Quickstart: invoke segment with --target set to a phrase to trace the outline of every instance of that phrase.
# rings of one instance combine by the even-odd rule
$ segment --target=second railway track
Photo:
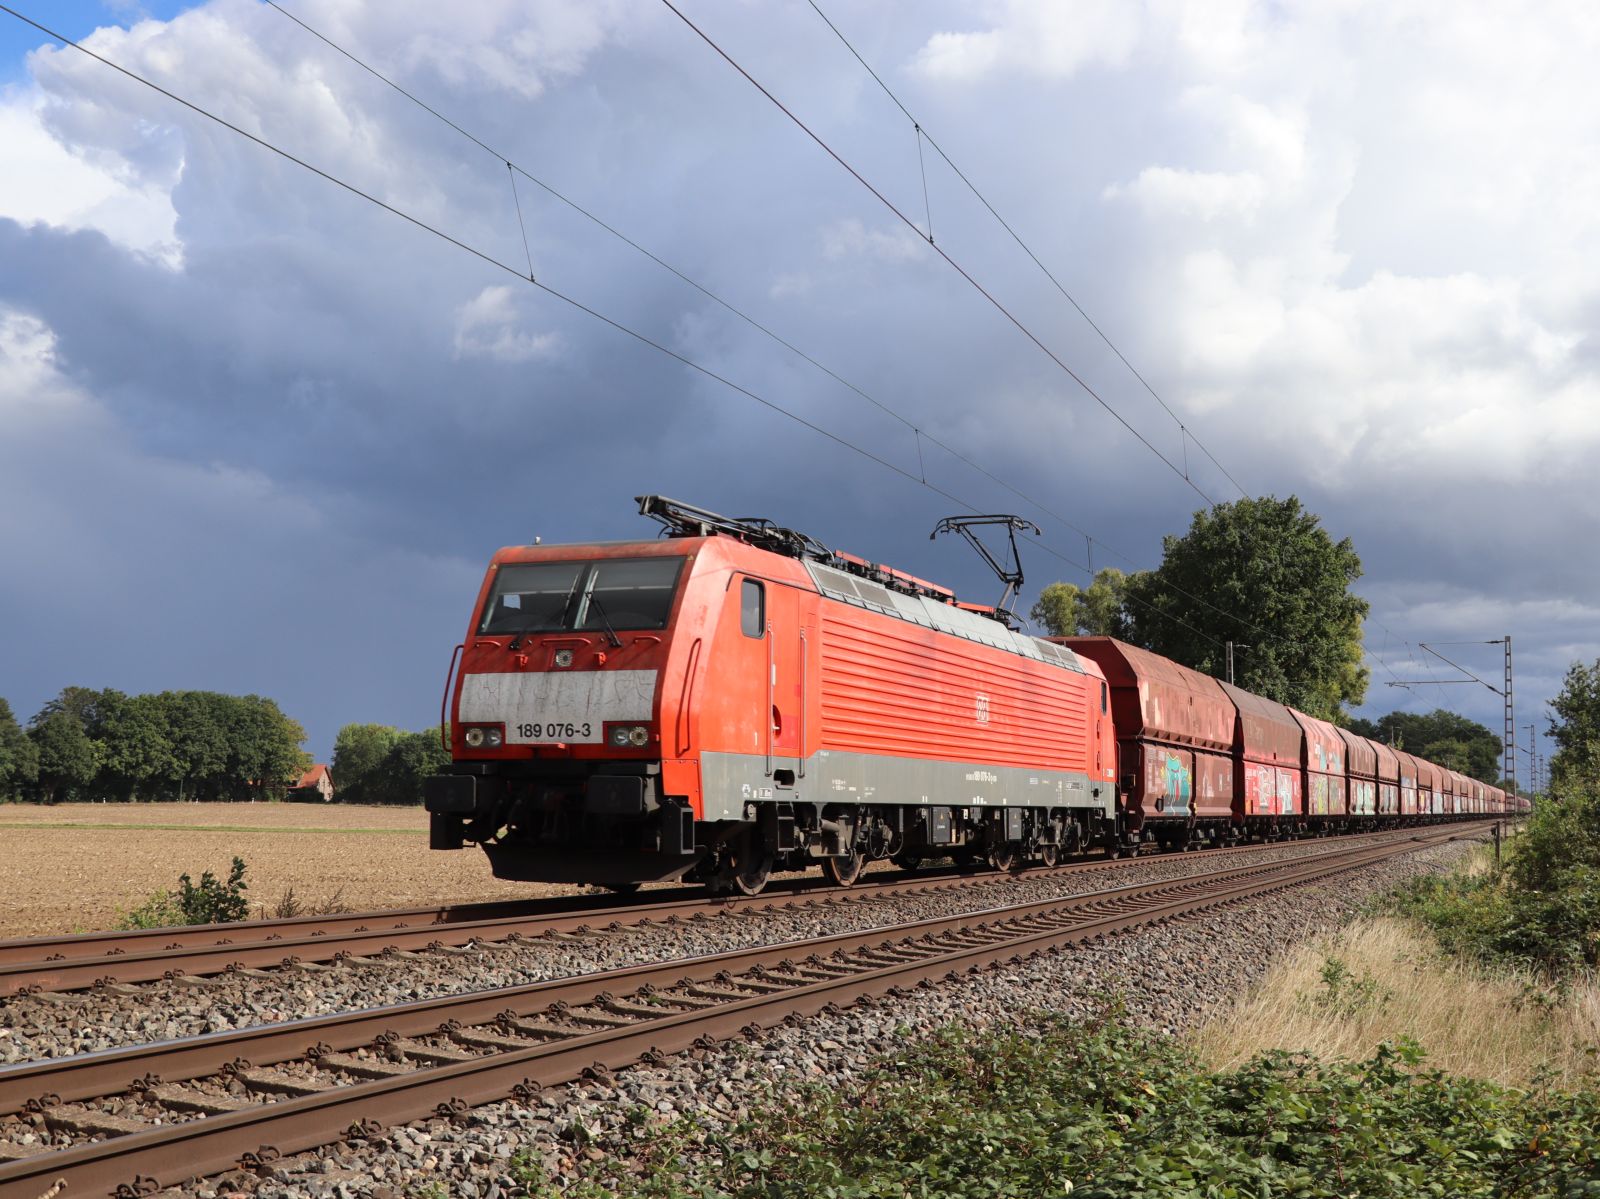
[[[0,1069],[0,1121],[27,1120],[64,1144],[32,1153],[1,1141],[0,1199],[33,1199],[62,1179],[69,1194],[135,1195],[239,1165],[261,1168],[283,1155],[436,1114],[451,1115],[485,1102],[591,1076],[854,1002],[1139,925],[1230,904],[1331,876],[1472,833],[1459,828],[1430,830],[1378,844],[1364,843],[1279,861],[1219,867],[1196,875],[699,957],[654,963],[501,990],[473,993]]]
[[[709,897],[696,889],[680,888],[634,897],[563,896],[531,901],[367,912],[204,926],[104,932],[64,937],[0,941],[0,998],[42,991],[74,991],[109,985],[146,983],[171,978],[364,958],[380,954],[435,949],[545,935],[686,919],[702,914],[755,911],[833,903],[844,904],[1009,882],[1016,878],[1039,879],[1128,867],[1129,860],[1092,859],[1017,873],[949,869],[919,874],[897,874],[844,889],[808,880],[793,880],[755,896]],[[1273,843],[1204,850],[1181,856],[1185,860],[1255,853],[1299,843]],[[1349,838],[1350,844],[1371,844],[1412,837],[1415,830],[1390,831]]]

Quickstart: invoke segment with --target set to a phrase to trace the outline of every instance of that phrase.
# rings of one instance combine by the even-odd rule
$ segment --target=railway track
[[[600,897],[581,895],[527,901],[344,914],[190,927],[105,932],[62,937],[0,941],[0,998],[43,991],[64,992],[169,979],[355,959],[606,928],[616,929],[722,913],[823,904],[849,904],[926,892],[1001,883],[1017,877],[1043,878],[1126,867],[1126,860],[1097,859],[1009,874],[991,870],[951,869],[903,875],[842,889],[809,878],[785,881],[756,896],[709,897],[699,888],[676,888],[636,896]],[[1195,851],[1188,858],[1224,857],[1262,850],[1261,844]],[[1351,844],[1409,837],[1412,831],[1389,831],[1348,838]]]
[[[1315,882],[1426,846],[1475,835],[1480,829],[1444,828],[1267,863],[1222,865],[1196,875],[699,957],[52,1060],[0,1069],[0,1199],[36,1199],[59,1181],[64,1195],[134,1196],[231,1168],[267,1170],[280,1156],[334,1142],[375,1136],[385,1127],[433,1116],[451,1117],[509,1095],[526,1100],[540,1089],[586,1077],[603,1079],[621,1068],[836,1008],[1144,924],[1240,903],[1284,888]],[[57,1145],[20,1147],[7,1133],[21,1127],[43,1130]]]

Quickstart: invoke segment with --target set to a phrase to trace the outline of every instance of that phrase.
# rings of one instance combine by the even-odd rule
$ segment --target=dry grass
[[[431,905],[571,892],[577,888],[511,883],[493,879],[481,850],[438,853],[427,849],[427,818],[419,808],[262,804],[0,805],[0,938],[55,934],[113,927],[120,912],[141,904],[151,892],[172,888],[183,871],[196,878],[207,868],[224,878],[233,855],[246,860],[252,916],[272,915],[291,890],[303,910],[336,903],[354,910]]]
[[[1587,1076],[1591,1083],[1600,1064],[1600,985],[1589,978],[1559,993],[1515,972],[1490,973],[1443,958],[1426,933],[1399,919],[1381,918],[1358,922],[1339,932],[1306,944],[1285,956],[1250,995],[1213,1015],[1192,1037],[1197,1052],[1214,1068],[1229,1068],[1269,1049],[1305,1050],[1325,1059],[1358,1060],[1369,1056],[1380,1042],[1408,1036],[1424,1047],[1428,1066],[1521,1087],[1543,1072],[1566,1085]]]

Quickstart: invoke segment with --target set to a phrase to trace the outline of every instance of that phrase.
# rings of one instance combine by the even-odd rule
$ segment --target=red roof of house
[[[300,776],[299,780],[295,783],[292,789],[302,789],[316,786],[324,777],[328,777],[331,784],[331,779],[328,766],[324,764],[315,764]]]

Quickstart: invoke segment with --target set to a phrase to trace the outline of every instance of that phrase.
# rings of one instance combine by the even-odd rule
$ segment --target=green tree
[[[230,757],[231,717],[234,710],[230,697],[207,691],[162,692],[156,699],[163,709],[172,751],[168,783],[177,799],[215,800],[223,796],[227,788]]]
[[[26,735],[17,721],[8,702],[0,697],[0,800],[17,798],[25,788],[31,787],[37,780],[39,764],[38,751],[33,741]]]
[[[1348,538],[1335,542],[1296,497],[1241,500],[1196,513],[1186,535],[1165,538],[1162,564],[1156,569],[1127,576],[1123,596],[1131,641],[1215,677],[1225,675],[1224,642],[1247,646],[1236,655],[1236,681],[1245,688],[1326,719],[1340,718],[1345,706],[1362,702],[1369,677],[1363,663],[1362,622],[1370,606],[1349,588],[1362,574],[1360,560]]]
[[[230,734],[228,763],[224,783],[224,799],[258,799],[264,792],[285,787],[305,758],[300,748],[306,735],[302,726],[284,714],[274,701],[255,695],[222,697]]]
[[[1129,628],[1122,597],[1127,578],[1121,570],[1106,567],[1098,572],[1087,589],[1063,582],[1051,583],[1043,589],[1030,614],[1032,621],[1041,626],[1052,636],[1094,635],[1127,638]]]
[[[1390,712],[1374,722],[1364,718],[1351,718],[1344,723],[1350,731],[1399,748],[1437,764],[1492,784],[1499,780],[1503,746],[1502,739],[1487,727],[1462,715],[1442,709],[1428,713]]]
[[[369,792],[380,786],[380,772],[389,754],[405,734],[393,727],[376,724],[349,724],[341,728],[336,738],[333,759],[330,765],[338,801],[352,803],[381,802],[369,797]]]
[[[150,799],[160,798],[156,792],[172,775],[176,763],[167,712],[158,697],[149,695],[129,697],[107,691],[98,704],[99,734],[97,738],[100,768],[96,789],[102,797],[136,801],[143,790]]]
[[[32,722],[35,726],[54,714],[63,713],[75,719],[91,739],[97,739],[103,723],[103,712],[107,705],[126,698],[122,693],[112,689],[102,691],[76,686],[67,686],[56,697],[44,704]]]
[[[418,733],[400,733],[374,773],[368,776],[364,793],[365,802],[401,805],[414,805],[422,802],[422,782],[425,777],[439,772],[452,761],[449,751],[443,748],[436,729]]]
[[[1579,787],[1592,789],[1600,788],[1600,659],[1590,665],[1577,661],[1571,665],[1564,680],[1562,690],[1550,705],[1554,712],[1550,720],[1548,731],[1558,750],[1551,760],[1551,790],[1563,790]]]
[[[88,787],[99,771],[99,759],[96,744],[91,741],[78,717],[66,710],[55,710],[42,715],[27,731],[35,746],[38,756],[38,779],[43,800],[47,804]]]

